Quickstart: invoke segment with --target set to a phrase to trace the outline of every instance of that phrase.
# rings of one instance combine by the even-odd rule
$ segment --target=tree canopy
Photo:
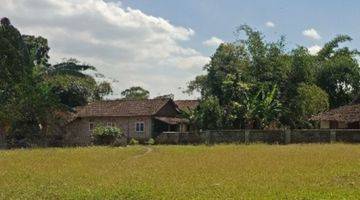
[[[135,87],[131,87],[121,92],[121,94],[125,99],[132,100],[139,100],[148,99],[150,94],[150,92],[146,90],[139,86],[133,86]]]
[[[312,126],[307,120],[312,115],[333,108],[350,103],[359,93],[360,75],[360,69],[356,58],[359,54],[357,50],[351,50],[347,47],[340,47],[340,43],[351,41],[349,36],[341,35],[326,43],[317,55],[311,55],[305,47],[299,46],[292,50],[286,50],[286,41],[284,36],[275,42],[266,42],[261,32],[257,31],[246,25],[238,27],[236,34],[238,38],[235,42],[221,44],[212,56],[210,61],[204,68],[206,74],[197,77],[189,83],[187,92],[199,91],[201,95],[201,102],[197,112],[199,121],[206,127],[219,128],[266,128],[271,126],[297,128],[307,128]],[[217,120],[207,118],[208,109],[204,109],[211,102],[213,108],[218,108],[223,112],[213,112],[212,118],[216,118]]]
[[[53,65],[49,63],[49,57],[48,53],[50,49],[45,38],[26,35],[22,35],[15,27],[11,25],[10,20],[2,17],[0,27],[0,127],[7,132],[9,146],[25,146],[35,141],[39,142],[43,139],[45,135],[51,133],[52,126],[60,122],[57,113],[62,112],[67,112],[77,106],[82,106],[93,100],[99,100],[106,95],[112,92],[110,84],[106,82],[99,83],[91,76],[86,73],[87,70],[97,70],[93,66],[80,63],[74,59],[69,59],[61,63]]]

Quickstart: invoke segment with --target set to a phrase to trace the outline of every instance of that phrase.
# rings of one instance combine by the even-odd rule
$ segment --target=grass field
[[[171,199],[360,199],[360,145],[329,144],[327,145],[303,145],[275,146],[265,145],[222,145],[210,147],[202,146],[165,146],[114,148],[99,147],[83,148],[19,150],[0,151],[0,199]]]

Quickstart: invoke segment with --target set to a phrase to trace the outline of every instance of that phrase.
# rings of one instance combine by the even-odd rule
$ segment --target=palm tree
[[[48,77],[61,76],[70,76],[80,78],[88,78],[92,76],[83,73],[88,70],[96,71],[96,68],[93,66],[84,64],[80,64],[76,59],[69,59],[65,61],[51,66],[42,68],[42,72],[44,76],[50,78]]]

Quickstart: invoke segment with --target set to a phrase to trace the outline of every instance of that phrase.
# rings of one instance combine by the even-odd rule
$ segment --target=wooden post
[[[285,144],[290,144],[291,142],[291,130],[286,129],[285,132]]]
[[[332,143],[336,142],[336,131],[334,130],[330,130],[330,143]]]
[[[249,144],[250,142],[250,131],[249,130],[245,130],[245,144]]]

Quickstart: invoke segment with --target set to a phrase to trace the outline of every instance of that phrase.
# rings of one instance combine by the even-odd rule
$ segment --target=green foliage
[[[163,95],[155,97],[153,98],[155,99],[172,99],[173,101],[174,97],[174,94],[165,94],[167,95]]]
[[[111,85],[107,82],[97,83],[94,78],[87,73],[89,71],[96,71],[95,67],[90,65],[81,63],[77,60],[73,58],[67,59],[60,63],[51,66],[48,62],[49,57],[48,54],[49,50],[48,43],[46,39],[42,37],[37,37],[26,35],[23,36],[23,38],[30,51],[30,56],[36,66],[35,70],[42,77],[43,81],[52,86],[53,91],[60,99],[60,103],[69,108],[86,105],[89,102],[96,100],[100,100],[105,96],[112,93]]]
[[[281,115],[284,110],[281,103],[278,99],[278,90],[275,85],[269,92],[263,87],[261,88],[254,94],[247,95],[243,104],[245,108],[244,111],[245,128],[264,128],[268,126],[272,123],[277,121]]]
[[[58,114],[66,112],[65,108],[73,107],[86,104],[90,101],[103,99],[101,98],[110,93],[111,89],[110,85],[106,82],[98,84],[93,77],[86,74],[86,70],[96,70],[93,66],[81,64],[74,59],[70,59],[62,63],[51,65],[47,62],[49,58],[48,53],[50,49],[46,38],[23,35],[13,26],[7,18],[2,18],[0,28],[0,127],[6,131],[8,140],[11,146],[31,146],[31,144],[40,142],[51,133],[61,126],[62,120]]]
[[[310,117],[321,112],[323,112],[329,109],[329,97],[327,93],[316,85],[311,85],[301,84],[297,89],[298,94],[295,99],[295,106],[297,113],[298,117],[302,119],[301,121],[305,121]]]
[[[44,73],[49,76],[52,77],[56,76],[57,75],[65,75],[82,78],[87,78],[92,77],[84,73],[84,71],[89,70],[95,70],[97,69],[93,66],[85,64],[81,64],[78,60],[72,58],[65,61],[54,65],[45,69]]]
[[[150,138],[147,142],[148,145],[155,145],[155,140],[152,138]]]
[[[29,35],[22,35],[22,37],[28,49],[30,54],[30,59],[35,63],[33,64],[38,65],[42,67],[48,67],[50,66],[49,62],[49,58],[50,58],[48,54],[50,50],[47,39],[40,36],[38,37],[33,36]]]
[[[209,98],[203,100],[198,107],[199,111],[199,121],[200,127],[202,127],[205,129],[217,129],[222,127],[223,117],[224,117],[224,113],[219,103],[219,101],[217,97],[210,96]]]
[[[135,86],[137,87],[132,87],[121,92],[121,94],[125,99],[136,100],[148,99],[149,98],[150,92],[142,88],[143,87]]]
[[[133,138],[132,137],[129,143],[131,145],[138,145],[139,143],[139,141]]]
[[[105,82],[102,82],[96,85],[95,89],[94,87],[93,98],[95,100],[102,100],[104,96],[105,96],[112,93],[113,91],[111,86],[110,83],[103,81]]]
[[[124,136],[124,135],[123,131],[119,128],[106,126],[99,125],[101,126],[96,126],[94,130],[93,131],[93,136],[95,140],[95,143],[101,145],[108,145],[112,144],[117,140],[115,139],[120,138]]]
[[[105,96],[112,93],[111,85],[107,82],[97,83],[93,77],[84,72],[91,70],[96,70],[94,66],[82,64],[75,59],[69,59],[63,62],[46,68],[42,68],[42,74],[45,82],[49,83],[53,88],[53,92],[59,96],[61,103],[71,108],[78,106],[83,106],[92,101],[97,100],[101,100]]]
[[[6,128],[7,135],[10,146],[30,146],[30,143],[38,142],[47,132],[48,125],[51,123],[50,119],[54,115],[54,111],[59,108],[58,99],[51,91],[50,85],[43,82],[40,76],[34,69],[33,63],[30,59],[29,53],[26,45],[17,29],[12,26],[9,21],[5,20],[8,23],[2,23],[0,27],[0,64],[0,118],[1,126]]]
[[[254,30],[245,24],[237,29],[238,39],[235,43],[221,44],[211,58],[210,62],[204,68],[206,74],[197,77],[189,83],[187,93],[200,92],[205,105],[209,102],[218,102],[215,107],[219,112],[209,112],[210,108],[197,110],[192,118],[196,120],[201,128],[217,127],[230,128],[243,128],[248,127],[265,128],[272,123],[292,128],[303,127],[307,122],[308,115],[350,103],[360,92],[360,68],[356,58],[359,54],[357,50],[351,50],[347,47],[339,48],[339,44],[351,40],[349,36],[342,35],[335,38],[325,45],[317,55],[311,55],[305,47],[300,46],[288,52],[285,49],[285,38],[281,37],[279,41],[273,42],[266,42],[261,32]],[[314,107],[305,109],[301,105],[305,102],[314,103]],[[207,115],[211,113],[218,113],[216,121]],[[304,90],[309,90],[308,94],[304,95]],[[328,98],[330,107],[326,106]],[[318,99],[324,97],[323,102]],[[299,94],[303,99],[299,100]]]

